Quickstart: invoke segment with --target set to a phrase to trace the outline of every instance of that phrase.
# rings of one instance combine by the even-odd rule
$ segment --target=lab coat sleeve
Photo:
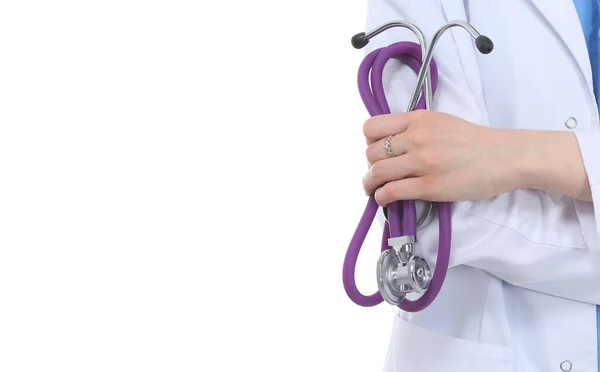
[[[583,233],[586,241],[591,250],[596,252],[600,251],[600,238],[598,234],[600,231],[600,219],[594,217],[600,215],[600,132],[593,132],[581,131],[574,133],[578,142],[580,151],[588,178],[592,196],[592,203],[580,201],[575,201],[578,208],[578,213],[580,217],[581,227]]]
[[[514,285],[557,296],[591,303],[600,304],[600,256],[597,244],[597,223],[594,217],[600,210],[600,134],[582,133],[579,138],[585,162],[590,178],[595,203],[584,203],[565,196],[534,190],[516,190],[487,200],[452,203],[452,248],[450,267],[465,265],[482,269]],[[451,114],[481,125],[489,126],[475,54],[476,50],[468,34],[463,31],[449,32],[441,37],[434,54],[439,73],[438,89],[435,95],[433,109]],[[448,21],[448,7],[452,5],[451,21],[459,13],[466,19],[463,0],[369,0],[366,30],[371,30],[389,21],[400,20],[411,22],[419,26],[429,40],[438,28]],[[416,78],[414,72],[395,61],[390,61],[384,72],[384,86],[391,112],[404,112]],[[438,222],[437,217],[430,224],[419,229],[417,251],[433,264],[436,258],[438,243]],[[403,40],[418,41],[409,29],[393,28],[372,39],[365,52]],[[484,25],[475,25],[484,33]]]

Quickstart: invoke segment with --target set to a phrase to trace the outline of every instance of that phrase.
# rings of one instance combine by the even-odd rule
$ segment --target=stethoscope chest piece
[[[427,290],[431,281],[431,271],[425,259],[413,253],[414,237],[410,236],[401,236],[403,237],[389,238],[389,244],[394,247],[382,252],[377,263],[377,281],[379,291],[386,302],[392,305],[399,305],[406,297],[407,293],[422,293]]]

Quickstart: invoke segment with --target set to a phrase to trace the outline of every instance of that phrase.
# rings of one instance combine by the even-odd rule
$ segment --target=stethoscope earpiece
[[[366,46],[369,42],[369,40],[366,36],[366,33],[362,32],[353,36],[351,40],[352,46],[357,49],[361,49]]]
[[[477,47],[479,51],[483,54],[488,54],[492,52],[494,47],[494,45],[492,41],[489,37],[483,35],[479,35],[475,40],[476,47]]]

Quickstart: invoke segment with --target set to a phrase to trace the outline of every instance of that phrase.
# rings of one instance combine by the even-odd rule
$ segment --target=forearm
[[[515,157],[513,171],[518,172],[516,188],[525,188],[541,190],[562,194],[582,201],[591,202],[592,198],[588,179],[583,160],[577,140],[574,134],[570,132],[539,130],[499,130],[507,142],[515,147]]]

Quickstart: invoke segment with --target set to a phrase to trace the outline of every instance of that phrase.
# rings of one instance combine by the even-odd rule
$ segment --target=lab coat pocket
[[[395,319],[391,340],[385,365],[384,372],[408,371],[431,372],[447,371],[474,372],[509,372],[513,370],[514,350],[511,348],[450,337],[427,330],[406,321],[397,315]]]

